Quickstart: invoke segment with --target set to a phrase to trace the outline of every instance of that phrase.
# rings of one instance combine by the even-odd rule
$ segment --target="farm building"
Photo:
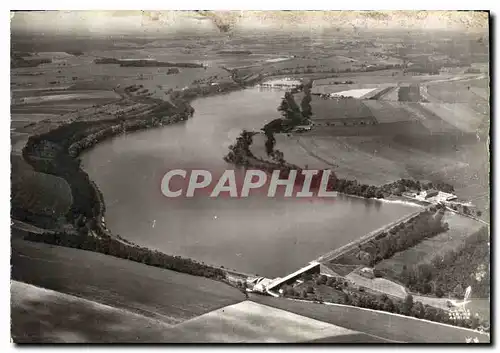
[[[457,196],[453,194],[440,191],[436,190],[425,190],[427,191],[423,191],[415,196],[416,199],[433,203],[447,202],[452,201],[457,199]]]

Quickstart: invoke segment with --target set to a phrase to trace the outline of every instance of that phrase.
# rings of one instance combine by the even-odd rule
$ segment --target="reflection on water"
[[[184,168],[204,168],[222,173],[223,169],[234,168],[221,159],[242,129],[257,129],[279,116],[276,108],[284,91],[248,89],[224,95],[200,99],[192,103],[196,111],[193,118],[182,124],[129,134],[105,141],[82,156],[84,166],[103,192],[107,207],[106,220],[108,226],[113,232],[144,246],[158,249],[166,253],[189,257],[211,264],[271,277],[284,275],[335,248],[341,246],[414,210],[414,206],[386,203],[341,195],[333,199],[302,200],[298,199],[270,198],[260,195],[254,195],[245,199],[232,199],[226,198],[210,199],[202,196],[191,199],[168,199],[160,192],[160,182],[166,170]]]

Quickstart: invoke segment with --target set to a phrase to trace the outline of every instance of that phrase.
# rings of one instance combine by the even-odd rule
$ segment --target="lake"
[[[368,200],[340,195],[332,199],[302,200],[298,199],[268,198],[261,195],[252,195],[246,199],[210,198],[200,196],[189,199],[183,198],[169,199],[162,195],[160,185],[164,173],[171,169],[207,169],[220,174],[226,169],[235,167],[224,162],[223,157],[242,129],[259,129],[267,122],[279,117],[277,107],[284,92],[277,90],[252,88],[221,95],[197,99],[192,104],[195,109],[194,117],[184,123],[123,135],[104,141],[82,155],[83,166],[102,191],[106,204],[106,225],[112,232],[141,245],[169,254],[192,258],[205,263],[269,277],[283,276],[297,269],[325,253],[416,210],[416,206]]]

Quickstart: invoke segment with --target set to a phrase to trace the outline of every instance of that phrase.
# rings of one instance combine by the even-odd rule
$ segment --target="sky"
[[[164,34],[188,29],[209,33],[213,31],[217,32],[221,28],[228,28],[240,31],[255,30],[321,30],[327,28],[354,28],[359,30],[380,29],[433,29],[468,31],[488,31],[488,14],[484,12],[430,11],[226,11],[125,11],[67,11],[21,12],[11,13],[11,31],[15,33],[22,32],[27,33],[95,34],[99,35],[155,33]]]

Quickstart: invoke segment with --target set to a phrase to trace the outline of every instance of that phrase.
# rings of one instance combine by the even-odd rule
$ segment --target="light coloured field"
[[[469,133],[475,133],[487,117],[478,113],[472,109],[466,104],[462,103],[420,103],[424,108],[435,114],[448,123],[460,130]]]
[[[352,89],[333,93],[333,95],[331,96],[338,97],[345,97],[360,98],[368,94],[376,89],[377,88],[364,88],[362,89]]]
[[[358,142],[360,138],[305,135],[305,134],[298,137],[289,137],[282,135],[276,138],[277,142],[276,147],[283,152],[286,160],[301,167],[306,165],[310,168],[327,168],[331,169],[340,177],[350,179],[356,179],[361,183],[376,185],[383,184],[396,179],[409,177],[403,166],[396,161],[388,159],[374,150],[372,151],[363,150],[357,145],[351,143],[352,139]]]
[[[19,155],[21,155],[22,151],[28,140],[29,136],[29,134],[25,133],[21,133],[14,131],[25,125],[24,123],[17,126],[11,126],[11,153]]]
[[[475,84],[480,85],[479,88],[484,84],[484,79],[471,79],[469,80],[459,80],[432,84],[428,86],[427,91],[430,96],[435,99],[430,102],[453,103],[465,103],[472,109],[477,112],[483,114],[487,114],[488,110],[487,106],[489,102],[480,95],[475,94],[473,88],[471,91],[471,87],[479,87],[473,85]],[[484,92],[486,88],[482,88]],[[482,95],[487,98],[487,95]]]
[[[365,93],[376,92],[376,90],[380,90],[391,86],[390,84],[386,84],[382,83],[378,84],[356,83],[350,84],[334,84],[334,82],[342,82],[346,80],[339,78],[333,78],[331,79],[325,79],[327,83],[318,84],[316,79],[314,82],[314,84],[311,90],[312,94],[340,94],[341,92],[352,91],[356,94],[356,90],[361,90],[360,92],[364,92],[362,90],[370,90]],[[358,97],[357,95],[355,98],[363,97],[363,93]],[[343,95],[347,96],[350,94],[345,94]]]
[[[403,299],[406,297],[407,293],[405,287],[396,283],[391,281],[384,278],[374,278],[372,279],[364,277],[356,273],[352,272],[345,277],[356,285],[365,287],[378,292],[385,293],[389,295]]]
[[[386,101],[390,101],[397,102],[399,99],[399,86],[395,87],[394,87],[389,91],[380,97],[379,100]]]
[[[250,301],[246,301],[216,310],[185,322],[175,327],[175,330],[191,332],[190,342],[198,342],[213,343],[217,342],[228,343],[284,343],[303,342],[327,337],[346,336],[359,333],[358,332],[275,308]]]
[[[401,107],[408,112],[408,114],[416,119],[428,130],[430,134],[455,134],[458,132],[455,126],[442,119],[431,111],[424,109],[421,103],[413,102],[406,102],[401,104]]]
[[[64,101],[91,100],[100,100],[117,99],[121,97],[114,92],[110,91],[96,91],[82,92],[74,93],[70,91],[67,91],[63,94],[53,94],[42,96],[39,95],[35,96],[26,96],[22,98],[19,98],[19,104],[35,104],[50,103]]]
[[[467,236],[474,233],[481,228],[483,224],[467,217],[461,216],[451,212],[446,212],[443,221],[449,223],[449,231],[424,240],[418,244],[411,248],[397,253],[392,257],[377,264],[376,268],[385,272],[400,273],[404,266],[410,267],[425,263],[429,263],[438,255],[442,255],[450,250],[455,249],[463,243]]]

